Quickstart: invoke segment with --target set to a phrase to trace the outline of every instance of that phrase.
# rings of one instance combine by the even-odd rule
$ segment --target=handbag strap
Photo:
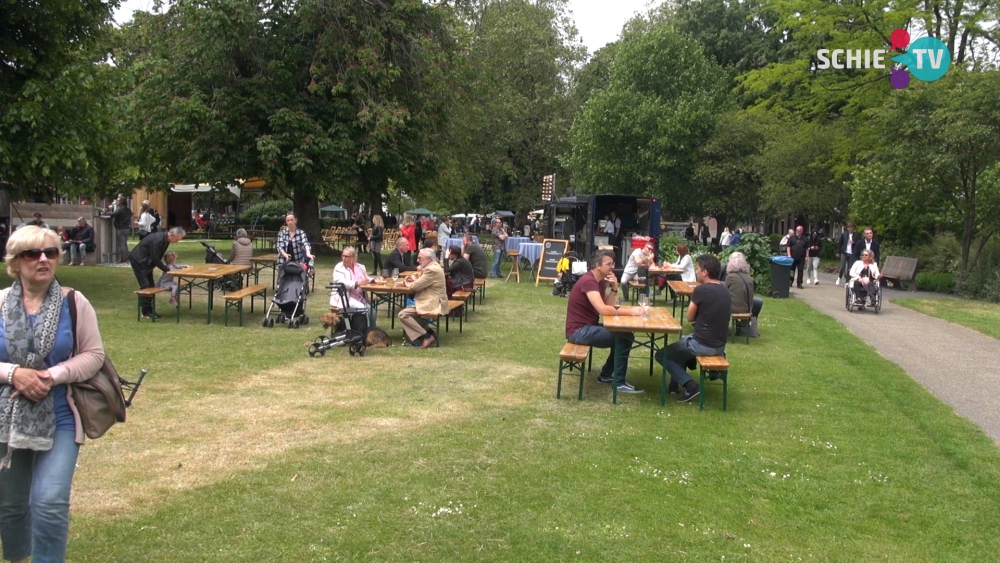
[[[77,314],[75,292],[74,288],[70,290],[66,298],[69,302],[73,341],[73,347],[72,352],[75,357],[77,351]]]

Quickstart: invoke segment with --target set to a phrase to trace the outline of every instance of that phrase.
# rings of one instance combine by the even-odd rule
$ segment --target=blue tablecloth
[[[540,257],[542,252],[543,244],[541,243],[528,242],[519,244],[519,252],[521,257],[528,260],[530,262],[532,270],[534,270]]]
[[[521,243],[532,242],[531,238],[525,237],[517,237],[511,236],[506,239],[506,250],[519,250]]]

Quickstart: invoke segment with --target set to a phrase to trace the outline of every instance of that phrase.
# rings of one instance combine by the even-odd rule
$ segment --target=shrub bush
[[[769,235],[768,234],[768,238],[769,250],[772,256],[778,254],[781,239],[785,236],[779,233],[774,233]]]
[[[282,222],[285,214],[292,210],[292,202],[288,200],[272,200],[258,203],[244,209],[237,220],[242,224],[253,224],[255,220],[259,223],[261,218],[280,218]]]
[[[823,260],[836,260],[837,243],[829,239],[823,239],[819,257]]]
[[[961,277],[961,293],[969,298],[992,302],[1000,302],[1000,264],[990,256],[980,259],[980,264],[970,272]]]
[[[955,292],[956,284],[956,277],[954,273],[931,272],[919,272],[916,277],[916,286],[918,290],[931,292],[951,294]]]

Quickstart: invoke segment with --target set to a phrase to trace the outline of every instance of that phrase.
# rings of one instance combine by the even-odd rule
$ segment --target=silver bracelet
[[[12,365],[7,374],[7,384],[13,386],[13,379],[14,373],[16,370],[18,366],[16,365]]]

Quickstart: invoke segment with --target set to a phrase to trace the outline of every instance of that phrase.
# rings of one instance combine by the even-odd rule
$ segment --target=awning
[[[411,210],[406,212],[407,214],[421,216],[428,216],[433,215],[433,212],[424,208],[416,208],[418,209]]]
[[[515,217],[515,215],[512,211],[508,211],[499,210],[494,212],[494,216],[495,215],[503,217]]]
[[[177,193],[207,193],[213,191],[213,185],[205,183],[197,183],[195,184],[175,184],[171,187],[171,191]],[[237,185],[232,184],[225,186],[228,190],[238,197],[241,197],[241,188]]]
[[[320,212],[346,212],[346,209],[336,205],[329,205],[319,209]]]

